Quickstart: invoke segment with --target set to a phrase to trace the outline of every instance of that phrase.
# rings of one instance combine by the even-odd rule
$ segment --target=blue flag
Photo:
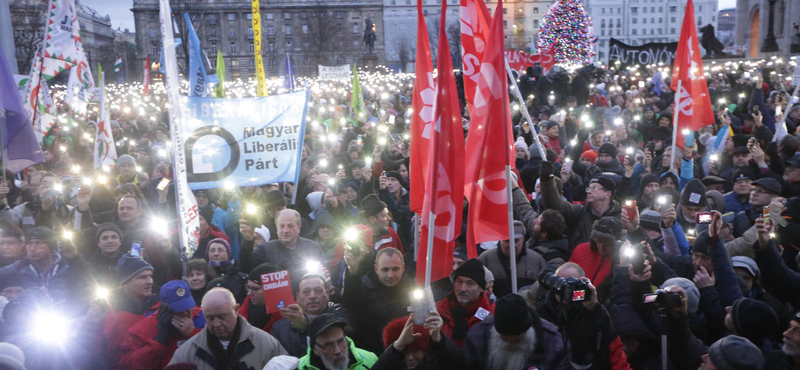
[[[293,92],[295,87],[295,75],[293,67],[290,58],[288,54],[286,54],[285,72],[284,83],[284,88],[288,90],[288,92]]]
[[[653,90],[659,96],[661,96],[661,91],[662,79],[661,72],[658,72],[657,74],[653,76],[652,81],[654,85]]]
[[[14,173],[18,173],[31,165],[44,162],[42,151],[33,129],[30,118],[23,107],[23,102],[5,56],[0,47],[0,130],[2,130],[2,152],[5,168]]]
[[[189,95],[195,97],[208,97],[208,90],[206,85],[208,78],[202,58],[203,58],[200,46],[200,41],[191,23],[188,13],[184,13],[184,17],[187,29],[188,29],[189,57],[189,68],[188,72],[190,83]]]

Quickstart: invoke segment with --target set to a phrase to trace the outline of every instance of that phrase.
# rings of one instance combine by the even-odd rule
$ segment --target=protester
[[[300,358],[297,370],[366,370],[371,369],[378,359],[375,354],[356,347],[352,340],[345,336],[344,329],[347,324],[331,314],[322,314],[311,321],[308,328],[309,338],[309,346],[306,355]]]

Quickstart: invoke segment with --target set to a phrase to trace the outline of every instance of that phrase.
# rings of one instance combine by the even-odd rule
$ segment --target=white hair
[[[511,344],[502,339],[496,329],[492,328],[490,334],[488,350],[489,350],[486,368],[488,370],[522,369],[533,352],[534,352],[537,340],[535,331],[532,327],[528,329],[523,338],[517,342]]]

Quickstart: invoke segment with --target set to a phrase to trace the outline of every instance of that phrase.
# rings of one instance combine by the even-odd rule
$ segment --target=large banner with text
[[[322,80],[334,80],[351,79],[351,65],[331,66],[318,65],[319,78]]]
[[[677,50],[678,42],[666,43],[649,43],[639,46],[634,46],[628,45],[616,39],[611,38],[607,62],[609,66],[614,66],[617,59],[622,66],[635,65],[645,65],[662,63],[663,65],[670,66],[674,64],[675,55]]]
[[[539,65],[542,70],[542,75],[548,72],[555,64],[554,53],[551,48],[539,54],[532,54],[521,51],[511,49],[505,51],[505,58],[508,63],[510,68],[521,73],[525,71],[527,67],[532,67]]]
[[[185,107],[182,129],[186,153],[189,185],[192,190],[222,187],[224,183],[230,182],[238,186],[253,186],[281,182],[296,182],[299,174],[307,110],[308,91],[301,91],[293,93],[255,98],[228,99],[189,97]]]

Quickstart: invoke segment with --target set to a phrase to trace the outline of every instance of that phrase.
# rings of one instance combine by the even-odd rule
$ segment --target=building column
[[[767,35],[764,41],[761,51],[764,52],[775,52],[779,51],[774,31],[775,6],[776,0],[768,0],[769,4],[768,17],[768,26]]]

